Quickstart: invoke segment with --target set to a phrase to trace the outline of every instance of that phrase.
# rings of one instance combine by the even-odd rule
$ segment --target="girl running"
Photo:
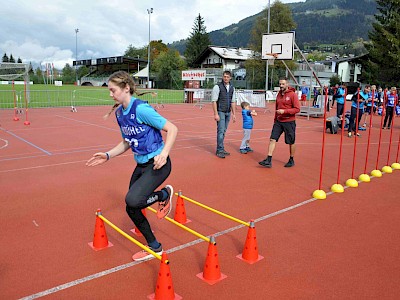
[[[171,171],[171,162],[169,156],[170,151],[175,141],[178,131],[177,127],[159,114],[146,102],[134,97],[133,94],[137,94],[135,83],[128,73],[119,70],[109,77],[108,88],[115,103],[107,117],[114,111],[122,134],[122,141],[108,152],[97,152],[87,161],[86,166],[94,166],[102,164],[130,149],[134,154],[134,158],[137,164],[132,174],[127,195],[125,199],[127,213],[137,228],[143,235],[147,242],[149,248],[158,254],[162,254],[162,246],[155,237],[148,221],[142,212],[143,209],[158,201],[157,217],[161,219],[168,215],[171,210],[171,201],[173,194],[173,186],[167,185],[159,191],[155,191],[166,179]],[[153,257],[147,252],[143,250],[131,256],[133,260],[138,261]],[[164,143],[160,130],[166,131],[166,138]]]

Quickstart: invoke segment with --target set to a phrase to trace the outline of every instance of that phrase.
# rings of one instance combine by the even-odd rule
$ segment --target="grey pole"
[[[270,31],[270,0],[268,0],[268,11],[267,28],[267,32],[269,35]],[[268,86],[269,70],[269,62],[267,59],[266,64],[266,88],[265,86],[266,91],[268,90]]]
[[[78,86],[78,82],[77,67],[77,45],[78,41],[77,43],[78,39],[77,38],[79,30],[78,28],[75,29],[76,37],[76,63],[75,67],[76,79],[76,83]]]
[[[151,9],[147,9],[147,10],[149,17],[149,37],[148,54],[148,68],[147,85],[149,89],[150,87],[150,16],[153,12],[153,8],[149,8]]]

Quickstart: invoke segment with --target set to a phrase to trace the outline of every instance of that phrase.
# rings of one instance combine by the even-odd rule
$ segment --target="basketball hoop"
[[[268,64],[272,66],[273,65],[274,65],[275,58],[276,60],[278,57],[278,53],[266,53],[265,56],[268,61]]]

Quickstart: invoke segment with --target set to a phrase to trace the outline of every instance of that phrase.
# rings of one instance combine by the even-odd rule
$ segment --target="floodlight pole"
[[[269,70],[269,60],[267,60],[266,63],[266,83],[265,87],[266,91],[268,90],[268,86]],[[270,0],[268,0],[268,11],[267,28],[267,32],[269,35],[270,31]]]
[[[77,38],[79,30],[78,28],[75,29],[76,37],[76,62],[75,67],[76,79],[76,83],[78,86],[78,82],[77,67],[77,46],[78,40]]]
[[[150,36],[150,17],[153,12],[153,8],[149,8],[151,9],[147,9],[147,10],[149,17],[149,37],[148,54],[148,66],[147,64],[148,70],[147,82],[148,88],[152,87],[150,85],[150,49],[150,41],[151,43]]]

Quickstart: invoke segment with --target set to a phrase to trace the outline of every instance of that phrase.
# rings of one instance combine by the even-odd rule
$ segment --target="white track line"
[[[0,150],[7,147],[9,143],[7,142],[9,141],[0,138],[0,140],[4,141],[4,145],[0,147]]]
[[[125,264],[106,270],[72,281],[43,291],[38,293],[34,294],[21,298],[21,300],[28,300],[46,296],[74,286],[102,277],[139,264],[155,258],[151,258],[143,261],[136,262],[132,262]],[[257,222],[262,221],[275,216],[279,215],[317,200],[315,197],[297,204],[266,215],[258,218],[253,221]],[[170,249],[165,252],[168,253],[172,253],[192,246],[200,243],[205,241],[202,239],[198,239],[193,241]],[[241,224],[227,229],[216,233],[212,235],[217,237],[239,229],[246,226]],[[331,192],[326,194],[333,194]]]

